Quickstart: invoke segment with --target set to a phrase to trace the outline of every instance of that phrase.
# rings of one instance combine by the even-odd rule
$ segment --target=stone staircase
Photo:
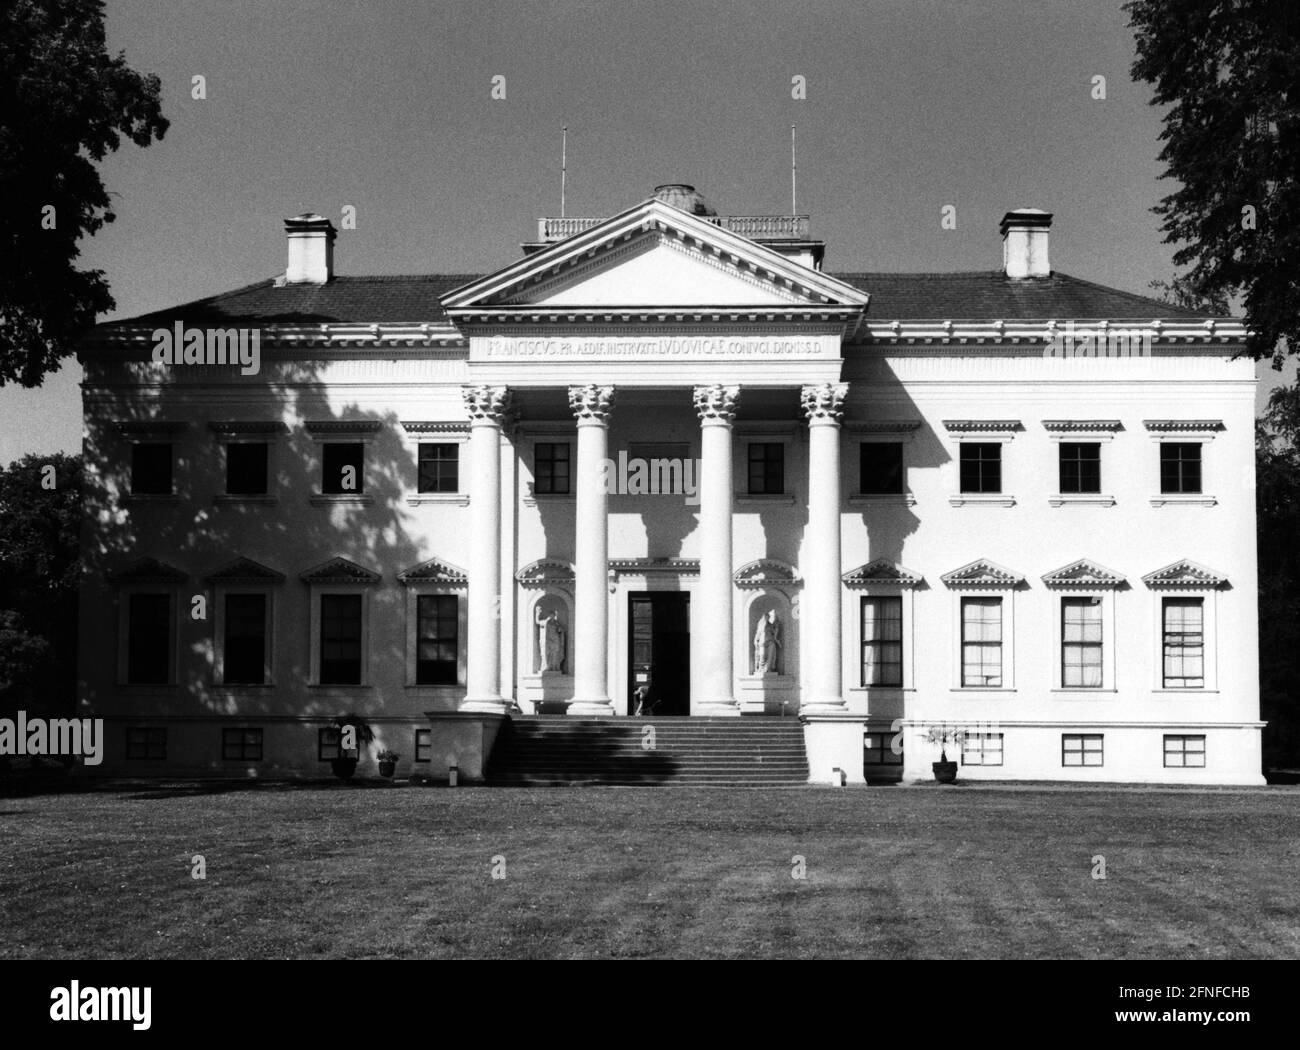
[[[696,786],[791,786],[807,784],[809,774],[802,727],[797,719],[769,717],[698,718],[694,717],[625,717],[594,719],[547,715],[514,717],[503,725],[487,764],[486,780],[489,784],[531,786],[608,785],[639,786],[677,785]]]

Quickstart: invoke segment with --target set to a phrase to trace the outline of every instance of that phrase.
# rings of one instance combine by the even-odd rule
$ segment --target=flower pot
[[[345,780],[349,779],[355,771],[358,763],[358,759],[354,757],[341,756],[331,760],[331,766],[334,773],[338,778]]]
[[[392,778],[395,772],[396,766],[396,761],[379,761],[378,766],[380,775],[386,778]]]
[[[940,761],[932,763],[932,771],[937,782],[942,783],[954,783],[957,775],[958,764],[954,761]]]

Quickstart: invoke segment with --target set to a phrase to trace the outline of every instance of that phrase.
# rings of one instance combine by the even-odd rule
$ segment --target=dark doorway
[[[690,712],[689,594],[680,592],[636,592],[629,595],[629,625],[628,714],[636,714],[638,686],[645,685],[649,687],[649,712],[643,708],[642,714],[687,716]]]

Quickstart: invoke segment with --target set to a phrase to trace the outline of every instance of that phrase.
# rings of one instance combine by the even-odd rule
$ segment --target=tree
[[[1163,176],[1181,184],[1156,207],[1167,243],[1182,245],[1173,257],[1176,266],[1191,266],[1186,282],[1198,295],[1218,300],[1241,295],[1250,334],[1246,351],[1257,359],[1271,355],[1279,368],[1286,353],[1300,352],[1300,235],[1300,83],[1300,14],[1294,0],[1134,0],[1124,6],[1136,35],[1136,56],[1131,75],[1154,86],[1153,105],[1166,106],[1159,158],[1167,166]]]
[[[75,699],[77,603],[80,566],[79,533],[81,521],[81,457],[57,454],[49,456],[30,455],[0,470],[0,708],[44,709],[63,714],[71,711]]]
[[[1269,722],[1264,738],[1265,766],[1300,768],[1300,551],[1295,542],[1300,533],[1300,386],[1280,387],[1272,392],[1264,417],[1256,423],[1257,525],[1259,572],[1261,717]]]
[[[1230,310],[1227,298],[1221,295],[1208,296],[1201,293],[1192,287],[1186,275],[1176,277],[1170,282],[1155,280],[1151,281],[1148,286],[1159,300],[1166,303],[1199,312],[1221,316],[1226,316]]]
[[[93,234],[115,218],[95,164],[120,146],[122,135],[143,148],[164,135],[169,123],[160,112],[160,79],[130,70],[123,54],[111,58],[106,51],[103,0],[8,0],[0,6],[0,211],[0,386],[13,381],[36,387],[74,351],[76,337],[115,304],[102,271],[76,269],[80,237]]]

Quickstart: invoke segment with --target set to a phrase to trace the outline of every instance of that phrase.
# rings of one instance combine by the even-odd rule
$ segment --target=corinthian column
[[[605,716],[614,714],[608,688],[608,539],[606,473],[608,424],[614,393],[613,386],[586,385],[568,388],[569,403],[577,423],[575,563],[575,601],[573,643],[574,696],[566,712],[571,715]]]
[[[733,593],[732,525],[733,495],[732,447],[733,421],[740,387],[716,385],[694,387],[694,404],[700,420],[702,459],[699,482],[700,508],[700,577],[697,606],[692,615],[692,654],[696,669],[692,683],[693,715],[740,715],[734,692],[732,597]]]
[[[469,463],[472,538],[469,545],[468,590],[467,689],[461,710],[491,713],[504,712],[508,706],[501,693],[501,448],[502,426],[510,409],[510,392],[507,387],[482,385],[463,388],[463,397],[470,420]]]
[[[847,384],[822,384],[802,387],[801,402],[809,425],[809,502],[808,523],[801,554],[801,566],[805,579],[800,626],[802,694],[801,711],[812,714],[832,714],[846,711],[842,690],[842,659],[840,485],[840,432],[843,401],[847,392]]]

